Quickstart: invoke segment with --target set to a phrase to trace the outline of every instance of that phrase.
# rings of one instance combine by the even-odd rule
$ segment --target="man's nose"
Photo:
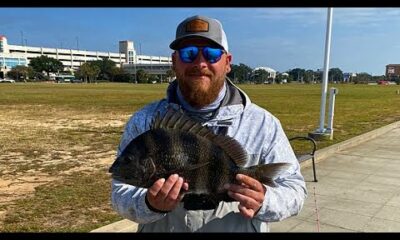
[[[206,67],[207,67],[208,62],[207,61],[205,57],[204,57],[202,52],[200,51],[198,55],[194,61],[193,60],[193,64],[199,65],[201,68]]]

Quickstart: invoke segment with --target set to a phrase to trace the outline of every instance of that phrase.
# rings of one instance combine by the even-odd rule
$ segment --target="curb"
[[[382,127],[352,138],[327,147],[316,151],[315,154],[315,164],[324,160],[328,157],[342,150],[355,146],[372,139],[384,134],[393,129],[400,127],[400,121],[395,122]],[[302,168],[310,167],[312,164],[311,158],[300,164]]]
[[[138,224],[135,222],[131,221],[127,219],[124,219],[102,227],[89,231],[92,233],[96,233],[115,232],[136,232]]]
[[[355,146],[372,139],[376,137],[384,134],[393,129],[400,127],[400,121],[398,121],[382,127],[363,134],[344,141],[330,146],[316,151],[315,154],[315,162],[317,163],[322,161],[339,151]],[[138,224],[129,220],[125,219],[93,230],[90,232],[136,232]],[[311,158],[300,163],[301,168],[305,168],[311,166],[312,162]]]

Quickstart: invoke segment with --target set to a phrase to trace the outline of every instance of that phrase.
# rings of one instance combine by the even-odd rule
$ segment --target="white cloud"
[[[384,24],[388,22],[399,21],[400,19],[400,8],[339,8],[334,10],[336,12],[336,16],[334,15],[335,20],[340,24],[352,26],[378,26]]]
[[[336,24],[340,24],[346,26],[379,26],[388,22],[400,22],[400,8],[333,8],[333,20]],[[302,26],[306,26],[311,25],[324,23],[326,21],[327,13],[327,8],[267,8],[265,9],[256,9],[253,16],[256,18],[265,19],[273,21],[292,21],[298,23]]]
[[[304,26],[321,22],[322,19],[326,18],[326,9],[320,8],[270,8],[266,9],[257,9],[254,13],[255,18],[265,19],[275,21],[294,21],[300,23]]]

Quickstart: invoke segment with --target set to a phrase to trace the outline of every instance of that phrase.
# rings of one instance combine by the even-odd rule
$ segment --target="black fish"
[[[234,201],[227,194],[223,187],[225,183],[235,183],[235,176],[239,173],[252,177],[269,186],[275,186],[273,179],[290,165],[289,163],[275,163],[252,166],[246,168],[242,167],[247,161],[248,156],[244,148],[234,139],[228,136],[217,135],[207,128],[196,122],[179,110],[169,108],[164,117],[157,116],[151,125],[151,129],[133,139],[114,162],[109,171],[114,179],[137,187],[150,188],[155,181],[161,178],[167,179],[171,174],[179,174],[189,185],[189,189],[185,194],[202,196],[216,204],[220,201]]]

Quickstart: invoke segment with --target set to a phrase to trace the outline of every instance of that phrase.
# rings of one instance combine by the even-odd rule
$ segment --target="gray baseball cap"
[[[221,23],[217,20],[209,17],[196,15],[191,17],[187,18],[178,25],[176,32],[176,38],[170,45],[170,49],[176,50],[180,42],[185,39],[195,37],[201,37],[210,40],[218,45],[228,52],[228,44],[226,36]]]

